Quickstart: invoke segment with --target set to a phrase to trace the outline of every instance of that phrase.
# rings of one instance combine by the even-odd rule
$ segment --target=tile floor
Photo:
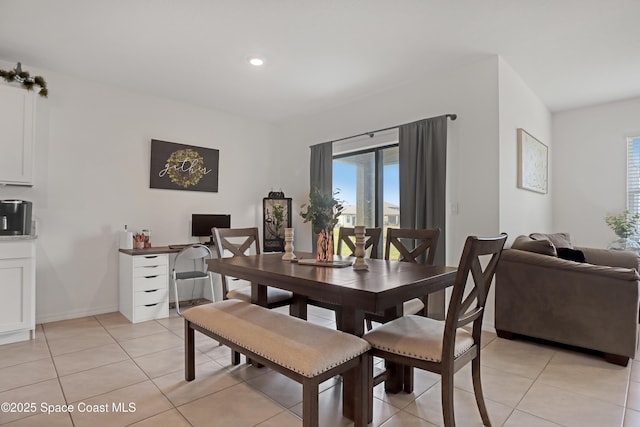
[[[230,365],[230,351],[197,333],[196,380],[188,384],[183,378],[183,322],[174,314],[169,318],[132,325],[119,312],[101,315],[40,325],[34,341],[0,346],[0,402],[12,402],[20,412],[0,412],[0,424],[12,426],[223,426],[289,427],[301,425],[301,386],[269,369]],[[596,356],[531,342],[502,340],[487,332],[482,352],[483,380],[486,402],[493,426],[524,427],[576,426],[583,427],[640,426],[640,358],[625,368],[609,364]],[[387,427],[441,426],[440,383],[437,376],[416,370],[416,386],[413,394],[386,395],[381,385],[375,389],[373,425]],[[467,366],[456,375],[455,408],[458,426],[481,426],[481,421],[473,398],[470,370]],[[334,378],[323,384],[320,396],[321,426],[348,426],[353,424],[341,416],[341,382]],[[333,327],[333,313],[310,306],[310,321]],[[64,412],[64,405],[73,405],[73,412]]]

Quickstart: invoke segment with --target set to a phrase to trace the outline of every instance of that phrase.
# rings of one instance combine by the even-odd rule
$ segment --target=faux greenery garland
[[[39,95],[46,98],[48,95],[48,91],[46,82],[42,76],[31,77],[29,72],[23,71],[19,62],[15,69],[7,71],[0,69],[0,77],[9,83],[16,82],[20,83],[26,90],[33,90],[34,84],[40,87]]]

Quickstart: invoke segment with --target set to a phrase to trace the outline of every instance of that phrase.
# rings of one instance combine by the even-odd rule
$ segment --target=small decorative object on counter
[[[143,249],[145,246],[145,237],[143,233],[137,233],[133,235],[134,247],[136,249]]]
[[[144,236],[144,248],[151,248],[150,237],[150,230],[148,229],[143,229],[142,232]]]
[[[120,249],[133,249],[133,233],[129,231],[128,232],[127,225],[124,226],[124,231],[120,231]]]
[[[294,228],[284,228],[284,238],[285,244],[284,248],[285,252],[281,259],[285,260],[291,260],[295,259],[293,240],[294,240]]]
[[[365,239],[365,226],[354,226],[355,240],[355,253],[356,259],[353,265],[353,269],[359,271],[368,271],[368,266],[365,261],[364,258],[365,253],[364,249]]]

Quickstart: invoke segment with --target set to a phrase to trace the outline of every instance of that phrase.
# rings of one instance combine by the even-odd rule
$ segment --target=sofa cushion
[[[556,248],[558,258],[582,263],[586,262],[586,260],[584,252],[580,250],[568,248],[562,248],[558,247],[560,248]]]
[[[550,240],[546,239],[535,240],[527,236],[521,235],[516,238],[512,244],[511,248],[540,254],[545,255],[553,256],[557,256],[556,248]]]
[[[533,233],[528,236],[535,240],[543,240],[545,239],[551,241],[556,248],[568,248],[573,249],[571,242],[569,233],[555,233],[551,234],[539,233]]]

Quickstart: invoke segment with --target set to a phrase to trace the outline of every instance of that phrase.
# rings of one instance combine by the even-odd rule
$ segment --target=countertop
[[[0,242],[11,241],[36,240],[38,236],[36,235],[3,235],[1,236],[0,237]]]

